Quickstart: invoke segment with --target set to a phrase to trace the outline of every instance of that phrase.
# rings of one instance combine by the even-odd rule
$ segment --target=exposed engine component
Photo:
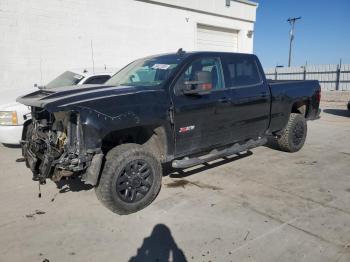
[[[43,183],[48,177],[57,182],[63,177],[68,177],[85,170],[93,155],[85,152],[80,146],[79,141],[82,135],[81,125],[79,123],[79,115],[73,112],[59,112],[51,114],[45,110],[38,108],[32,108],[32,122],[27,129],[26,139],[22,141],[23,147],[23,154],[25,157],[27,166],[33,171],[33,179]]]
[[[62,177],[68,177],[73,175],[74,174],[73,172],[68,170],[67,170],[60,169],[56,170],[56,172],[54,172],[51,178],[54,182],[56,182],[60,181]]]

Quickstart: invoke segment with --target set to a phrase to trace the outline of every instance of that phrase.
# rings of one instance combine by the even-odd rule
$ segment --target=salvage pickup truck
[[[33,179],[43,184],[47,178],[57,181],[64,177],[78,176],[86,183],[94,186],[98,199],[108,208],[117,214],[128,214],[143,209],[155,199],[161,187],[162,171],[163,164],[168,163],[174,168],[183,169],[248,150],[266,143],[268,137],[275,137],[282,151],[295,152],[303,147],[307,132],[307,120],[318,119],[321,90],[318,81],[268,82],[258,59],[255,55],[217,52],[186,52],[181,49],[176,53],[152,56],[134,61],[122,69],[103,85],[57,88],[42,90],[20,97],[17,101],[31,107],[32,118],[25,123],[21,142],[23,154],[27,165],[33,173]]]

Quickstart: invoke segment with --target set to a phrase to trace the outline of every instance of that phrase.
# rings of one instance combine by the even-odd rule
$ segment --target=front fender
[[[149,110],[144,110],[141,114],[139,110],[134,111],[130,110],[117,113],[113,115],[106,114],[95,109],[81,107],[79,111],[80,121],[83,133],[85,146],[86,149],[94,149],[101,148],[103,138],[108,134],[112,132],[135,127],[146,126],[161,126],[167,124],[167,119],[166,110],[158,111],[156,115],[152,109],[151,112],[146,112]]]

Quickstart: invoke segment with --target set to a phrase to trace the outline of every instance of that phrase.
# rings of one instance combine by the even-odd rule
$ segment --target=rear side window
[[[232,56],[228,57],[225,57],[224,61],[227,68],[228,74],[227,79],[228,77],[229,87],[236,87],[254,85],[261,83],[261,79],[255,59],[252,57],[247,57]]]
[[[108,75],[103,75],[99,76],[95,76],[90,78],[86,80],[84,84],[103,84],[111,77]]]

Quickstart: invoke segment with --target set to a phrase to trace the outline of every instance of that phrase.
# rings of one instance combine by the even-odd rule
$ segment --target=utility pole
[[[288,18],[287,23],[288,21],[291,26],[290,35],[289,53],[288,67],[292,66],[291,65],[292,46],[292,43],[294,39],[294,32],[295,22],[300,19],[302,18],[300,17],[295,17],[293,18]]]

